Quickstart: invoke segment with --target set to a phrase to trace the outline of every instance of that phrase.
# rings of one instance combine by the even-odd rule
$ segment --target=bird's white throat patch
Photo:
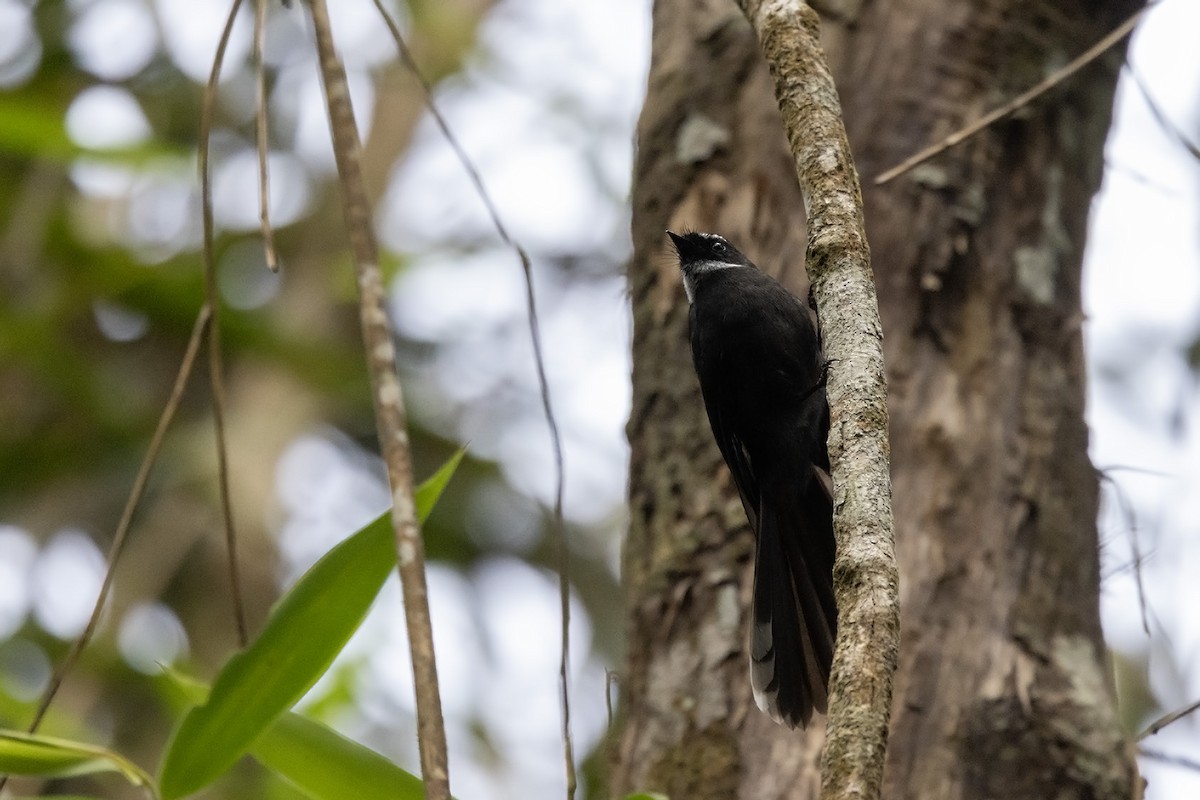
[[[695,284],[697,277],[705,273],[728,268],[738,268],[742,265],[713,260],[703,260],[689,265],[683,276],[683,282],[689,303],[694,302]]]

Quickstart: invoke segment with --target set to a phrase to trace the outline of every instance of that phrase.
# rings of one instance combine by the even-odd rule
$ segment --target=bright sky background
[[[1089,369],[1088,419],[1092,432],[1091,459],[1112,481],[1105,489],[1101,531],[1104,577],[1101,609],[1110,645],[1138,663],[1148,663],[1151,688],[1165,709],[1182,708],[1200,697],[1200,535],[1200,439],[1196,366],[1188,366],[1187,350],[1200,336],[1200,162],[1159,122],[1138,85],[1126,72],[1119,87],[1118,109],[1107,147],[1104,188],[1093,203],[1084,282],[1085,331]],[[1163,115],[1196,146],[1200,146],[1200,54],[1195,33],[1200,30],[1200,4],[1190,0],[1164,0],[1150,11],[1134,37],[1129,61]],[[1148,800],[1200,798],[1200,771],[1142,758]],[[1200,760],[1200,720],[1195,714],[1142,743],[1144,748]],[[1151,635],[1143,632],[1131,544],[1137,538]]]
[[[1135,523],[1116,511],[1117,490],[1107,488],[1102,522],[1105,629],[1115,649],[1148,665],[1153,689],[1163,706],[1177,708],[1200,697],[1200,581],[1200,433],[1196,426],[1197,380],[1185,353],[1200,331],[1200,164],[1157,122],[1136,84],[1122,81],[1103,190],[1094,203],[1085,277],[1092,456],[1133,508]],[[629,255],[628,200],[633,134],[649,60],[649,0],[503,0],[488,18],[468,68],[438,88],[440,106],[477,164],[510,228],[535,253],[599,253],[603,264],[619,264]],[[415,256],[392,293],[398,324],[406,337],[440,343],[440,358],[417,369],[438,392],[414,390],[413,407],[428,424],[502,464],[507,484],[546,503],[552,488],[548,440],[536,407],[519,269],[509,251],[489,245],[466,255],[450,246],[454,239],[494,240],[492,229],[456,161],[427,119],[395,174],[377,218],[385,245]],[[457,796],[546,799],[561,796],[557,700],[557,599],[552,577],[514,558],[494,559],[467,573],[434,565],[429,576]],[[595,526],[595,546],[607,550],[615,571],[628,456],[623,429],[629,409],[629,314],[623,277],[611,268],[566,284],[535,262],[552,390],[568,447],[567,513],[574,522]],[[278,492],[287,516],[279,531],[288,575],[294,578],[341,534],[383,509],[388,497],[369,458],[350,458],[337,432],[317,431],[296,441],[278,465]],[[69,42],[77,57],[101,79],[119,81],[139,72],[161,47],[197,82],[206,77],[224,4],[154,0],[155,18],[142,0],[68,0],[75,19]],[[81,533],[64,530],[39,552],[24,532],[0,527],[0,640],[30,613],[56,635],[71,636],[84,624],[103,558]],[[279,225],[306,212],[313,177],[332,171],[327,124],[300,13],[273,10],[267,59],[280,71],[271,104],[277,130],[291,130],[296,152],[272,155],[273,204]],[[148,258],[163,258],[197,243],[191,168],[149,176],[81,162],[71,178],[88,195],[132,195],[129,216],[112,222],[111,236],[134,241]],[[1200,2],[1161,0],[1135,36],[1131,60],[1166,117],[1200,145]],[[347,651],[344,663],[367,662],[359,688],[365,716],[343,721],[348,732],[380,744],[400,737],[378,735],[413,707],[407,654],[394,586]],[[331,10],[362,126],[374,95],[369,72],[394,54],[369,0],[339,0]],[[68,132],[81,144],[100,147],[136,144],[151,130],[134,95],[108,85],[81,93],[67,117]],[[590,653],[591,623],[576,608],[573,689],[577,753],[585,754],[604,732],[604,666]],[[258,226],[251,153],[247,142],[227,141],[213,151],[220,225],[242,231]],[[128,661],[140,668],[186,653],[186,638],[168,608],[140,605],[121,623],[119,641]],[[16,82],[40,54],[17,50],[29,14],[22,0],[0,0],[0,29],[19,33],[0,42],[0,86]],[[1144,759],[1149,800],[1200,798],[1200,772]],[[478,520],[479,536],[521,536],[536,520],[536,509],[499,485],[503,520]],[[1145,743],[1154,749],[1200,759],[1200,724],[1192,717]],[[139,337],[145,326],[116,308],[97,306],[97,323],[116,340]],[[276,284],[261,271],[229,268],[243,279],[227,295],[267,302]],[[1141,630],[1130,540],[1137,532],[1152,635]],[[229,107],[250,106],[247,81],[233,74],[221,89]],[[476,714],[502,748],[499,761],[469,734]],[[247,12],[230,46],[230,61],[243,61],[249,48]],[[40,654],[10,647],[2,658],[38,661]],[[396,757],[415,768],[415,736]]]

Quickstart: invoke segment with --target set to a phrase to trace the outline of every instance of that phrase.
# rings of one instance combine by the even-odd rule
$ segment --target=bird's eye
[[[727,247],[724,243],[717,241],[712,244],[711,248],[714,253],[723,253],[727,251]]]

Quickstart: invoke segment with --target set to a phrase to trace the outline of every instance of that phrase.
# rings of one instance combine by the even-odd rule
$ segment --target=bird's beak
[[[669,230],[666,232],[673,244],[676,252],[682,261],[686,261],[691,258],[695,258],[697,254],[693,245],[682,236],[681,236]]]

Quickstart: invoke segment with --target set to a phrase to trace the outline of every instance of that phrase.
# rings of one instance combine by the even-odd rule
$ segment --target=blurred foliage
[[[81,15],[109,2],[89,4],[35,3],[26,50],[41,50],[36,69],[0,89],[0,401],[0,523],[16,526],[43,544],[64,528],[83,530],[104,553],[178,368],[202,297],[195,150],[202,88],[174,61],[160,34],[154,56],[132,76],[104,79],[90,71],[69,42]],[[309,165],[307,206],[275,234],[285,272],[266,302],[243,303],[235,280],[223,285],[223,343],[229,395],[228,425],[245,594],[253,629],[258,630],[278,592],[282,571],[276,544],[283,512],[275,492],[275,465],[284,449],[302,435],[337,429],[350,459],[349,442],[375,452],[374,426],[353,301],[354,292],[332,173]],[[233,646],[221,534],[218,528],[207,368],[199,361],[135,522],[106,624],[64,687],[48,718],[44,732],[103,743],[144,766],[157,764],[173,711],[154,680],[128,667],[117,649],[113,624],[136,602],[158,599],[175,611],[188,634],[192,666],[202,675],[224,661]],[[433,79],[455,75],[470,55],[488,0],[414,1],[407,8],[413,52]],[[430,558],[466,566],[497,552],[464,532],[472,496],[480,487],[504,481],[498,465],[467,457],[438,514],[425,529]],[[137,145],[103,149],[81,145],[68,131],[67,115],[81,93],[98,86],[116,86],[135,97],[151,130]],[[377,126],[364,143],[367,163],[390,165],[403,153],[421,113],[419,96],[394,62],[374,72],[376,114],[387,107],[390,127]],[[227,64],[214,130],[214,164],[232,149],[252,147],[253,126],[245,90],[248,62]],[[12,687],[45,679],[43,664],[26,675],[0,675],[0,726],[22,728],[32,715],[33,694]],[[609,604],[615,587],[602,553],[575,559],[577,589],[588,606]],[[102,793],[110,797],[138,796],[115,781],[74,778],[43,783],[14,780],[17,793]],[[293,791],[244,763],[222,786],[228,797],[293,797]],[[425,477],[458,447],[413,417],[416,475]],[[257,232],[228,224],[217,230],[216,258],[224,279],[257,244]],[[32,643],[54,664],[67,648],[31,615],[8,640]],[[338,677],[309,712],[337,718],[354,698],[350,680]],[[553,546],[542,530],[530,552],[509,552],[543,567],[552,564]],[[294,127],[283,123],[272,128],[272,151],[289,153],[297,143]],[[615,615],[597,614],[596,640],[611,648],[618,637]],[[400,351],[416,359],[435,357],[436,342],[399,342]],[[184,223],[164,233],[173,204],[181,204]],[[385,255],[385,266],[393,276],[406,269],[402,256]],[[271,14],[303,14],[303,5],[271,6]]]

